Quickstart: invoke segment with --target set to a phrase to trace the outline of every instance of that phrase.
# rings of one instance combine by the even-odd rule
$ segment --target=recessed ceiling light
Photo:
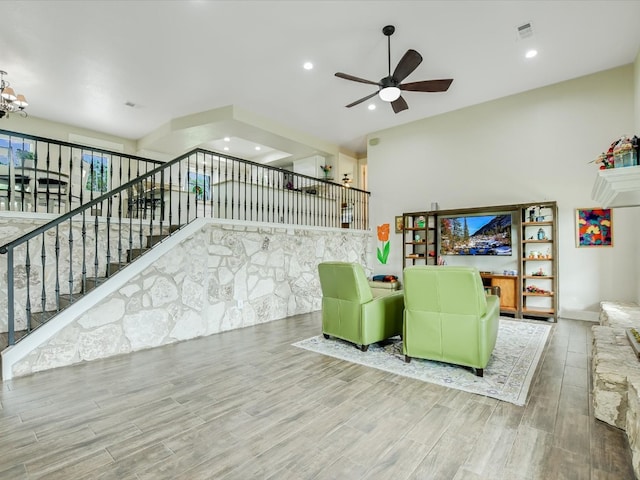
[[[224,141],[227,142],[231,141],[230,140],[230,138],[228,137],[224,137]]]
[[[376,105],[374,104],[369,104],[368,107],[369,110],[374,110],[376,109]]]
[[[262,150],[261,149],[261,147],[259,146],[255,146],[255,150],[258,151]]]
[[[224,149],[224,151],[229,151],[229,147],[226,146],[222,149]]]
[[[313,69],[313,64],[310,62],[305,62],[303,66],[304,69],[309,70]]]
[[[533,49],[526,51],[525,57],[529,59],[534,57],[537,56],[538,52],[537,50]]]

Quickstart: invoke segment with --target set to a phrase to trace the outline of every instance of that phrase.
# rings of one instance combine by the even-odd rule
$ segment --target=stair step
[[[120,263],[111,263],[107,265],[106,277],[107,276],[108,277],[122,269],[128,265],[128,262],[122,262]]]
[[[81,298],[82,298],[83,294],[79,293],[77,293],[73,295],[74,296],[68,294],[60,295],[60,308],[62,309],[67,307],[73,303]]]
[[[153,247],[153,246],[169,236],[169,234],[160,234],[156,235],[149,235],[145,238],[147,238],[147,246],[148,248]]]
[[[87,293],[103,283],[107,280],[106,277],[88,277],[86,280],[86,292],[84,293]]]
[[[130,262],[144,253],[149,250],[151,249],[149,248],[133,248],[135,249],[128,250],[127,253],[127,261]]]
[[[41,325],[45,323],[51,318],[59,312],[56,311],[47,311],[43,312],[37,312],[31,313],[31,329],[34,329]]]

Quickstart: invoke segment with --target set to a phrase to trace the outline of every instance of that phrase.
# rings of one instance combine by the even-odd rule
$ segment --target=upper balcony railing
[[[56,213],[57,217],[44,224],[11,236],[0,236],[0,252],[6,260],[0,266],[5,272],[0,277],[0,288],[7,291],[6,303],[0,297],[0,311],[7,311],[0,318],[0,333],[7,339],[3,343],[11,345],[119,270],[158,241],[197,218],[203,217],[309,226],[368,229],[369,192],[200,149],[194,150],[166,163],[29,136],[10,133],[6,148],[7,184],[4,199],[5,209]],[[18,149],[30,142],[34,147]],[[31,158],[20,151],[34,153]],[[46,178],[47,182],[40,185],[40,178]],[[19,164],[14,158],[24,156]],[[0,166],[3,153],[0,144]],[[46,171],[47,177],[40,177],[42,171]]]
[[[32,212],[64,213],[108,192],[113,188],[124,184],[157,167],[162,162],[131,155],[49,139],[41,137],[0,130],[0,210]]]

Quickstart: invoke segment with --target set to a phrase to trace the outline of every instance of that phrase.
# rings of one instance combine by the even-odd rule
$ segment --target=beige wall
[[[635,128],[634,133],[640,137],[640,51],[639,49],[634,65],[634,83],[635,105]],[[636,301],[640,304],[640,255],[636,254],[636,271],[639,278],[637,285]],[[636,217],[636,222],[640,221],[640,213],[638,213]]]
[[[0,128],[11,131],[53,139],[66,142],[73,142],[69,137],[70,134],[97,139],[112,143],[123,145],[123,153],[133,155],[137,155],[137,141],[114,136],[66,124],[57,123],[31,116],[24,118],[16,114],[11,114],[9,118],[3,119]]]
[[[394,216],[406,212],[430,208],[431,202],[438,202],[441,209],[461,208],[555,200],[559,204],[560,296],[560,313],[569,316],[593,316],[601,300],[635,300],[638,296],[637,267],[638,207],[614,210],[614,248],[575,248],[575,208],[598,207],[590,196],[598,169],[591,161],[616,138],[634,130],[634,66],[623,67],[542,88],[371,134],[369,138],[378,138],[377,145],[368,147],[369,185],[371,192],[371,226],[393,222]],[[402,273],[401,238],[399,234],[391,237],[392,250],[387,267],[376,262],[376,273]],[[485,269],[498,270],[486,264]],[[514,268],[518,260],[513,256]]]
[[[634,64],[634,81],[635,103],[635,131],[640,137],[640,49],[639,51]]]

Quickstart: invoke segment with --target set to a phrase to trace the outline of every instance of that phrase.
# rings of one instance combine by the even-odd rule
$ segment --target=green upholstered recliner
[[[385,290],[378,289],[373,293],[361,265],[347,262],[325,262],[318,265],[318,269],[322,292],[322,329],[324,337],[334,336],[361,346],[362,351],[366,351],[369,345],[397,335],[401,335],[403,318],[403,291]]]
[[[403,331],[403,352],[408,363],[412,357],[434,360],[475,368],[477,376],[482,376],[495,345],[499,323],[499,298],[494,295],[486,295],[478,269],[471,267],[443,266],[412,266],[405,268],[403,275],[405,303]]]

